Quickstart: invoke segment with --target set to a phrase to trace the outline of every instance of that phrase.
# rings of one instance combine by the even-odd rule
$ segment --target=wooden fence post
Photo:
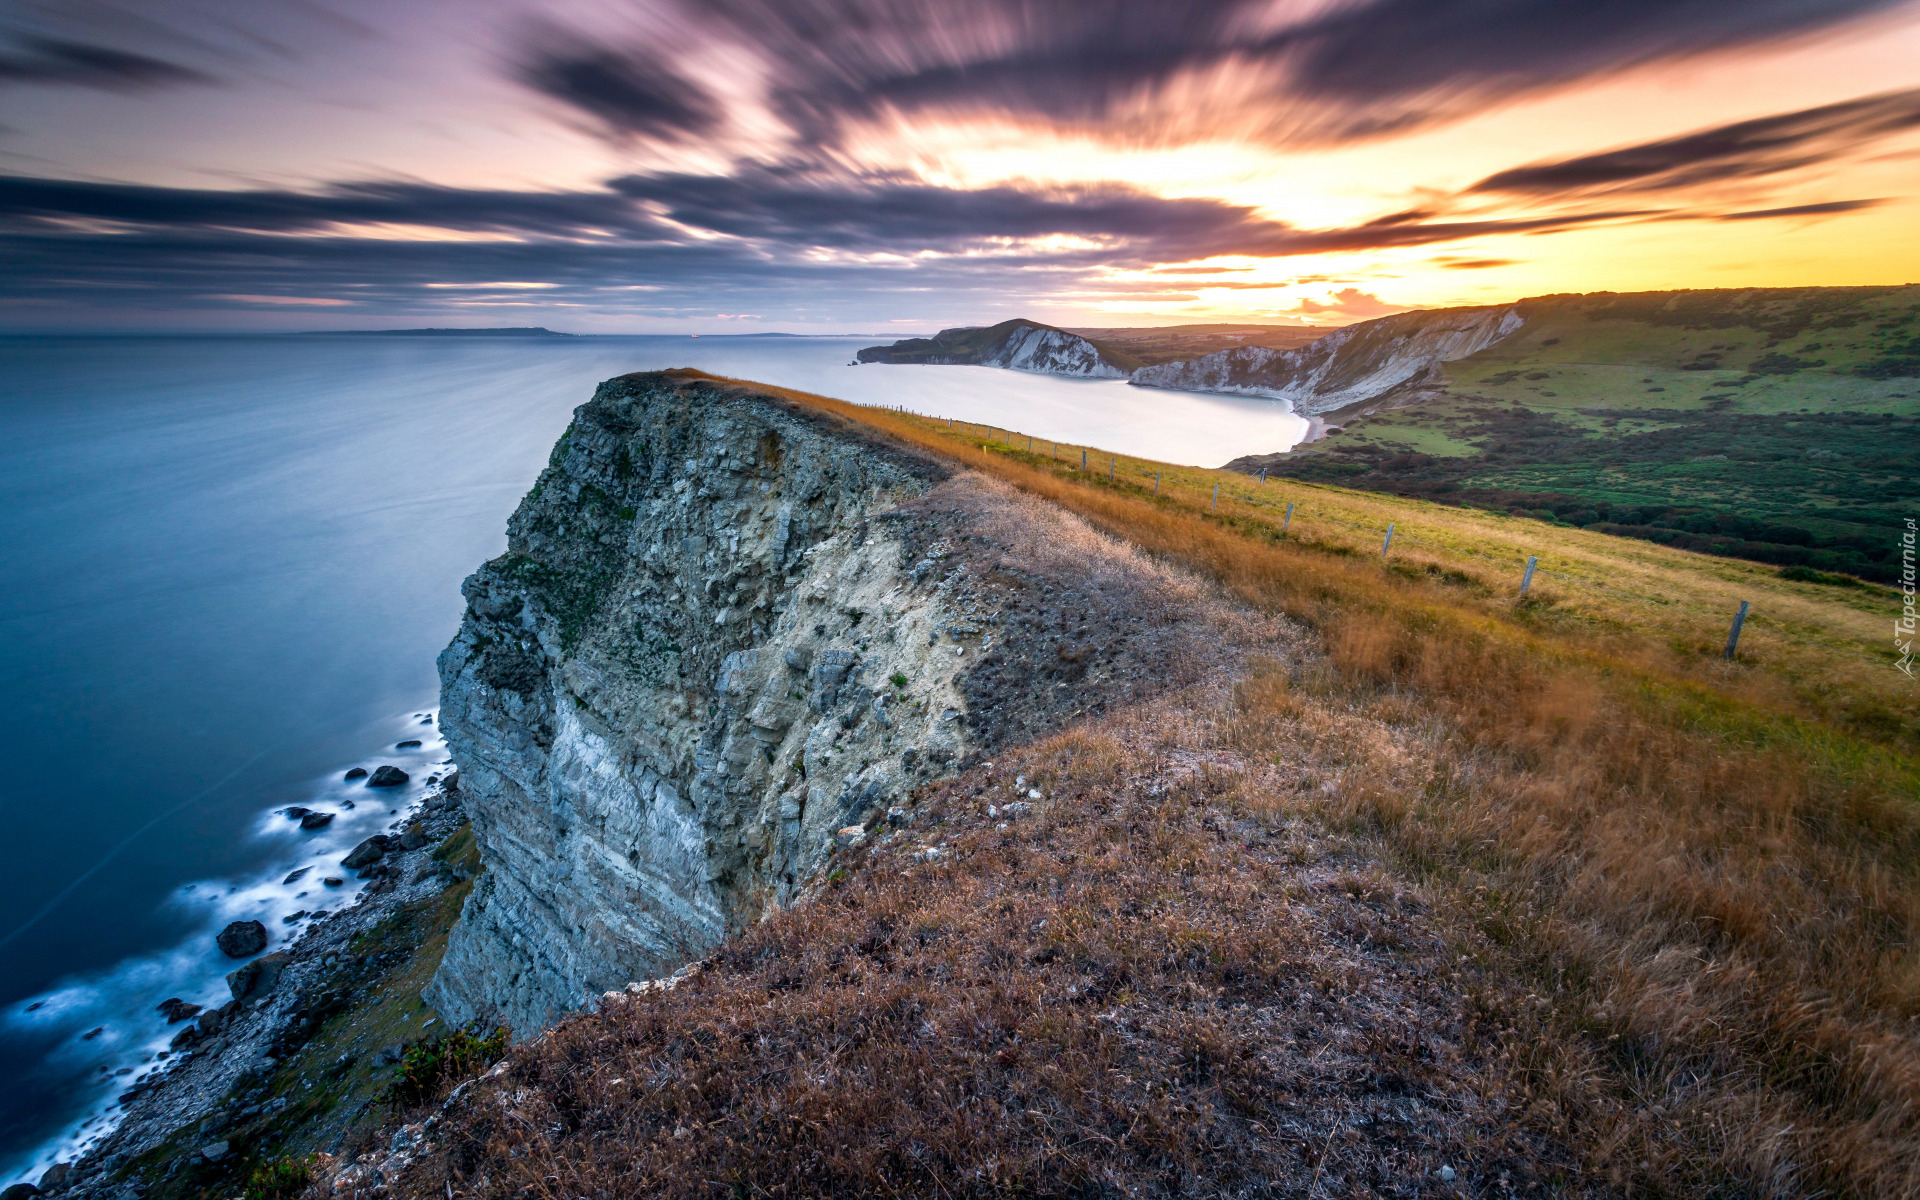
[[[1219,485],[1217,482],[1214,486],[1212,496],[1212,509],[1217,511],[1219,489]]]
[[[1264,467],[1260,469],[1259,482],[1264,485],[1267,479],[1267,468]]]
[[[1155,483],[1154,494],[1158,496],[1160,489],[1161,477],[1161,473],[1156,472],[1155,477]]]
[[[1386,532],[1381,552],[1383,558],[1388,555],[1393,537],[1394,529],[1394,524],[1390,523]]]
[[[1536,556],[1529,556],[1519,591],[1519,595],[1524,596],[1529,591],[1538,561]]]
[[[1294,509],[1294,502],[1289,502],[1287,508],[1283,523],[1282,536],[1286,536]]]
[[[1749,602],[1743,600],[1738,611],[1733,620],[1729,636],[1725,648],[1724,657],[1728,660],[1734,659],[1743,625],[1749,611]]]
[[[1110,457],[1110,464],[1109,479],[1111,483],[1115,477],[1115,471],[1116,459]]]
[[[1087,451],[1083,449],[1082,456],[1081,468],[1084,472],[1087,468]]]

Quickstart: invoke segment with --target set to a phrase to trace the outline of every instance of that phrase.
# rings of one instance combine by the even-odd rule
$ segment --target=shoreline
[[[397,910],[459,882],[449,871],[420,871],[420,860],[462,823],[457,800],[458,777],[439,734],[435,709],[402,720],[417,731],[419,746],[402,742],[365,761],[397,761],[420,776],[391,791],[369,791],[345,769],[330,772],[307,807],[284,805],[258,814],[251,837],[290,836],[292,853],[270,852],[267,867],[235,880],[197,880],[171,892],[171,900],[204,907],[203,918],[185,939],[145,955],[122,960],[96,974],[64,980],[11,1015],[17,1021],[41,1019],[69,1026],[49,1043],[41,1061],[51,1061],[73,1042],[99,1040],[118,1049],[74,1068],[65,1095],[80,1097],[73,1115],[21,1159],[8,1178],[7,1195],[52,1176],[50,1194],[91,1195],[95,1184],[207,1114],[247,1071],[272,1065],[288,1003],[333,947],[390,918]],[[238,959],[208,953],[222,925],[251,917],[271,931],[261,952]],[[348,870],[339,861],[365,843],[391,839],[391,851],[361,871]],[[300,816],[311,811],[329,816],[318,831],[301,832]],[[311,892],[317,908],[300,906]],[[252,991],[235,994],[250,979]]]

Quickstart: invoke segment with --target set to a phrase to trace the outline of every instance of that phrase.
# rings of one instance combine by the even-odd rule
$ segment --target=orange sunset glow
[[[1018,310],[1052,321],[1163,323],[1230,318],[1329,325],[1400,310],[1564,291],[1902,282],[1920,274],[1920,9],[1911,4],[1632,4],[1579,12],[1529,4],[1223,3],[1195,6],[962,3],[786,5],[737,0],[718,5],[429,4],[394,13],[367,5],[15,6],[6,18],[5,220],[16,249],[6,311],[31,324],[294,323],[301,308],[346,307],[375,318],[561,306],[586,328],[667,331],[735,312],[801,330],[986,319]],[[233,265],[231,279],[180,256],[183,237]]]

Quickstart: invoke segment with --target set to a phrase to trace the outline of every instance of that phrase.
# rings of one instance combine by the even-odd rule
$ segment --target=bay
[[[1201,465],[1289,447],[1306,429],[1283,405],[967,367],[848,366],[864,338],[448,338],[260,337],[0,338],[0,817],[10,852],[0,878],[0,1076],[16,1084],[0,1091],[0,1182],[30,1177],[112,1126],[112,1097],[156,1063],[171,1031],[152,1007],[167,996],[218,1002],[226,968],[210,934],[228,919],[257,914],[280,937],[284,912],[349,898],[279,881],[294,865],[326,858],[391,815],[377,804],[354,809],[319,837],[300,837],[274,808],[344,802],[343,768],[394,761],[415,775],[403,803],[445,755],[430,723],[436,690],[433,659],[459,624],[461,579],[504,548],[505,521],[595,382],[628,371],[681,366],[1006,428],[1040,438]]]

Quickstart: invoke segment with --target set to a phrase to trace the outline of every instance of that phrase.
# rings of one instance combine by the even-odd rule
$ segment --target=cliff
[[[486,871],[467,903],[426,997],[454,1023],[496,1014],[525,1035],[610,988],[665,974],[796,897],[832,853],[932,779],[1108,702],[1110,678],[1174,680],[1163,664],[1201,644],[1153,571],[1060,557],[1087,532],[1059,512],[771,393],[686,371],[612,379],[582,408],[509,525],[509,550],[464,584],[469,604],[460,632],[441,657],[442,720]]]
[[[888,346],[863,348],[856,356],[863,363],[938,365],[983,365],[1018,370],[1095,379],[1124,379],[1139,362],[1126,352],[1079,335],[1020,318],[988,327],[966,327],[943,330],[930,339],[907,339]]]
[[[1250,346],[1225,350],[1185,362],[1145,367],[1133,373],[1131,383],[1141,386],[1287,400],[1300,415],[1346,414],[1414,398],[1441,382],[1440,365],[1468,357],[1508,337],[1525,323],[1514,306],[1410,312],[1341,328],[1299,349],[1279,350]]]

